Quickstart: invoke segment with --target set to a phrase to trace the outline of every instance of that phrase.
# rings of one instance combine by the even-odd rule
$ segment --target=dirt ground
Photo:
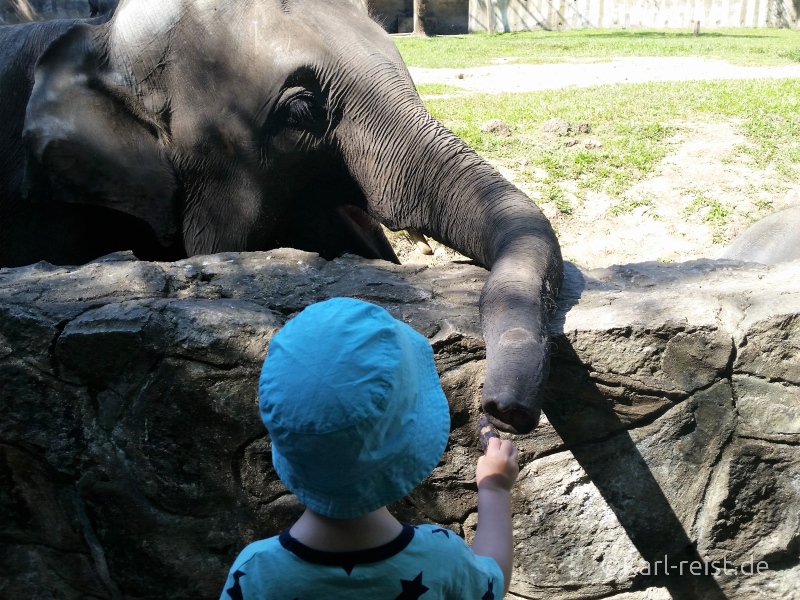
[[[679,262],[703,257],[714,258],[737,235],[754,222],[770,213],[800,202],[800,182],[788,182],[770,169],[759,169],[746,154],[736,150],[747,141],[738,131],[736,122],[678,122],[678,132],[671,141],[671,152],[664,158],[653,176],[639,183],[626,194],[626,198],[646,198],[648,203],[628,213],[614,215],[609,209],[620,201],[601,194],[589,194],[583,204],[573,203],[573,214],[563,215],[552,202],[539,204],[557,231],[564,258],[590,268],[645,261]],[[483,93],[520,92],[573,85],[583,86],[650,81],[800,77],[800,65],[785,67],[741,67],[721,61],[696,58],[626,58],[604,63],[574,63],[554,65],[527,65],[507,64],[469,69],[409,69],[416,83],[444,83]],[[401,234],[392,236],[396,251],[403,262],[439,263],[452,259],[455,253],[434,243],[434,256],[426,257]],[[687,210],[699,198],[718,203],[731,212],[722,226],[713,226],[704,219],[710,207]],[[515,180],[515,171],[498,167],[502,174],[537,201],[540,191]]]

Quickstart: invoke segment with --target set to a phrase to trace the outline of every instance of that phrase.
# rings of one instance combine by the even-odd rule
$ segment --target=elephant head
[[[492,421],[505,430],[525,433],[535,427],[548,370],[548,314],[561,282],[562,264],[558,243],[548,221],[534,204],[425,110],[394,43],[355,0],[123,0],[110,22],[98,26],[78,25],[55,42],[39,60],[24,129],[30,167],[38,170],[50,203],[79,204],[122,215],[148,227],[135,249],[140,257],[166,259],[184,255],[292,246],[332,257],[345,251],[397,260],[377,223],[394,230],[413,228],[463,253],[491,271],[479,301],[488,362],[482,402]]]

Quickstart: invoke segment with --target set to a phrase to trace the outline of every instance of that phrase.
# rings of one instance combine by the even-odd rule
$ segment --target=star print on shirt
[[[401,594],[396,597],[395,600],[416,600],[430,589],[422,584],[422,571],[412,580],[400,580],[402,588]]]
[[[240,584],[239,579],[247,573],[238,570],[233,573],[234,585],[230,588],[226,590],[228,594],[232,600],[243,600],[243,593]]]
[[[489,580],[488,583],[488,589],[486,593],[482,596],[481,600],[494,600],[493,587],[493,580]]]

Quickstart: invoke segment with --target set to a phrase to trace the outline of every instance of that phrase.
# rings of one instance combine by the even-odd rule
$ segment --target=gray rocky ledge
[[[479,457],[474,433],[485,359],[476,306],[486,272],[466,262],[431,268],[346,257],[330,262],[297,250],[195,257],[175,263],[147,263],[119,253],[80,267],[34,266],[0,270],[0,504],[5,518],[0,526],[0,595],[4,598],[216,598],[235,554],[249,541],[277,533],[298,514],[299,506],[275,477],[257,408],[255,382],[271,336],[294,314],[310,303],[334,296],[351,296],[378,303],[431,339],[452,416],[452,432],[445,458],[426,482],[392,509],[403,519],[443,523],[470,539],[475,525],[474,461]],[[544,419],[535,433],[517,438],[524,466],[515,494],[516,567],[510,598],[791,598],[800,584],[800,262],[770,268],[725,261],[696,261],[679,264],[644,263],[587,271],[565,262],[566,280],[552,324],[554,353]],[[706,559],[730,570],[715,577],[689,575],[691,562]],[[757,574],[729,572],[752,560]],[[670,574],[652,572],[666,554]]]

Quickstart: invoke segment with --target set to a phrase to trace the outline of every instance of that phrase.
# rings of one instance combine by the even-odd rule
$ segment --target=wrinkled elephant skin
[[[123,0],[108,23],[74,25],[39,56],[22,132],[24,147],[7,161],[1,193],[0,265],[11,266],[42,260],[63,264],[84,262],[114,250],[131,249],[143,260],[174,260],[188,255],[294,247],[331,258],[346,252],[397,261],[380,225],[396,230],[412,228],[455,249],[492,271],[481,296],[482,325],[487,343],[487,372],[482,403],[492,420],[507,431],[526,432],[536,426],[549,360],[546,323],[563,274],[559,247],[550,224],[534,204],[425,110],[390,36],[366,16],[359,0],[227,0]]]

